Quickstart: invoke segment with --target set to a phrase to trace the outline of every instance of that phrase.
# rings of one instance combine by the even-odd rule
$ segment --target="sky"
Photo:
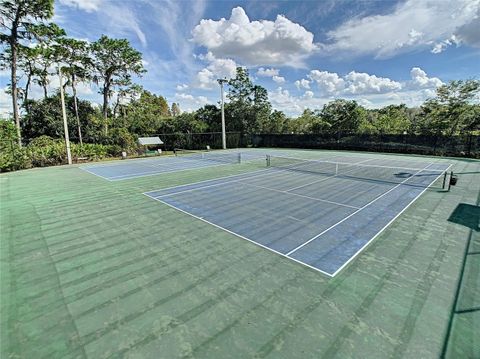
[[[217,79],[234,77],[237,65],[247,67],[253,82],[266,88],[273,108],[283,111],[290,116],[297,116],[306,108],[317,109],[336,98],[351,99],[368,108],[404,103],[410,106],[419,106],[425,99],[434,96],[437,87],[452,80],[480,78],[480,0],[333,1],[329,0],[295,1],[115,0],[56,0],[53,21],[65,29],[68,36],[93,42],[103,34],[113,38],[127,38],[134,48],[142,52],[146,74],[135,80],[149,91],[165,97],[169,103],[178,102],[182,111],[192,111],[206,104],[216,104],[221,99]],[[100,103],[101,99],[97,88],[85,84],[80,86],[79,97]],[[0,112],[11,111],[8,96],[0,91]],[[4,71],[0,74],[3,89],[8,82],[8,72]],[[43,93],[37,87],[32,93],[38,98]],[[52,80],[51,87],[58,86],[58,81]]]

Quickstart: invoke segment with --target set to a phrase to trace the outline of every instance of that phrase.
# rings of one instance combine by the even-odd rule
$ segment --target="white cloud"
[[[328,51],[343,51],[359,55],[366,54],[372,54],[379,59],[393,56],[397,54],[422,48],[433,48],[433,52],[440,52],[443,48],[451,43],[452,36],[459,30],[459,37],[467,44],[478,44],[480,36],[475,20],[478,24],[478,10],[480,6],[480,0],[444,0],[440,1],[432,0],[422,1],[408,0],[399,4],[392,13],[384,15],[375,15],[353,18],[328,33],[330,43],[323,48]]]
[[[280,84],[285,83],[285,79],[284,77],[275,75],[275,76],[272,77],[272,80],[278,84]]]
[[[298,97],[292,95],[286,90],[281,87],[270,93],[270,99],[274,108],[280,109],[291,115],[299,115],[305,108],[318,109],[335,98],[343,98],[356,101],[367,108],[378,108],[393,104],[399,104],[403,103],[411,107],[418,107],[427,99],[435,96],[437,87],[444,83],[437,77],[428,77],[425,71],[418,67],[413,67],[410,72],[411,80],[400,82],[391,79],[369,74],[352,71],[344,76],[326,71],[312,70],[305,76],[311,80],[305,79],[294,81],[298,90],[305,89],[307,86],[320,89],[316,97],[313,91],[306,91]]]
[[[203,20],[192,30],[193,40],[196,44],[205,47],[217,57],[230,57],[248,65],[271,65],[280,64],[284,66],[302,67],[304,59],[313,53],[317,48],[313,41],[313,34],[300,25],[292,22],[283,15],[278,15],[275,21],[263,20],[251,22],[242,7],[232,9],[230,19],[210,20]]]
[[[63,5],[69,6],[70,7],[74,7],[87,12],[92,12],[97,11],[102,4],[103,0],[60,0],[59,2]]]
[[[379,77],[365,73],[359,73],[352,71],[344,77],[348,81],[348,85],[345,90],[346,93],[354,94],[379,93],[384,93],[399,90],[403,87],[400,83],[387,78]]]
[[[290,116],[296,116],[303,112],[306,108],[315,109],[319,109],[323,107],[330,99],[315,97],[313,91],[307,91],[302,95],[298,97],[291,95],[288,90],[280,87],[275,90],[270,92],[269,93],[269,99],[275,109],[283,111],[286,114]]]
[[[183,91],[189,88],[190,87],[186,84],[180,84],[176,86],[176,90],[179,91]]]
[[[412,79],[409,85],[412,88],[432,88],[434,89],[444,84],[439,78],[435,77],[429,78],[424,70],[418,67],[413,67],[410,72],[411,77]]]
[[[217,86],[217,78],[231,78],[235,77],[237,65],[234,60],[228,59],[217,59],[210,53],[204,56],[200,56],[200,60],[201,59],[209,61],[209,65],[197,73],[194,80],[194,87],[199,88],[206,89],[210,89]]]
[[[112,37],[122,37],[133,32],[144,47],[148,46],[146,36],[140,26],[141,22],[138,18],[135,11],[129,6],[128,2],[124,3],[119,1],[89,0],[60,0],[60,4],[71,7],[74,7],[87,12],[93,12],[97,13],[98,21],[108,29],[108,35]]]
[[[314,97],[314,93],[311,91],[306,91],[303,96],[303,98],[308,99],[312,99]]]
[[[300,88],[306,89],[310,89],[310,81],[306,79],[300,79],[302,80],[298,80],[294,83],[298,90],[302,89]]]
[[[195,67],[193,60],[193,44],[189,39],[192,28],[199,22],[205,12],[206,4],[206,0],[197,0],[189,2],[174,0],[142,0],[150,5],[151,9],[150,17],[155,21],[158,26],[164,32],[157,34],[167,39],[170,45],[170,49],[174,55],[177,61],[183,65],[185,72]]]
[[[277,76],[279,75],[279,71],[278,69],[270,68],[264,69],[266,68],[260,67],[257,72],[257,76],[264,77],[270,77]]]
[[[260,77],[271,77],[274,82],[278,84],[281,84],[286,82],[285,78],[279,75],[280,71],[278,69],[272,68],[266,68],[260,67],[262,68],[259,68],[256,74]]]
[[[326,94],[336,94],[343,90],[345,86],[345,80],[339,77],[337,73],[331,73],[326,71],[312,70],[308,76],[311,80],[315,82],[320,90],[322,92]]]
[[[194,96],[190,94],[180,93],[175,93],[174,100],[174,102],[178,102],[182,111],[191,112],[209,103],[209,101],[207,97],[203,96]]]
[[[437,54],[442,52],[448,47],[451,45],[455,44],[460,45],[460,42],[455,35],[452,35],[450,39],[447,39],[442,41],[435,44],[434,45],[431,51],[432,53]]]
[[[361,98],[357,100],[358,104],[366,108],[373,108],[374,106],[372,102],[365,98]]]

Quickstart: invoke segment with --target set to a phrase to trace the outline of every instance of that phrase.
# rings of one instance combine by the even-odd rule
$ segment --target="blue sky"
[[[179,102],[182,110],[193,110],[207,103],[215,103],[220,99],[216,78],[234,76],[235,66],[247,66],[254,82],[267,88],[273,107],[295,116],[307,108],[319,108],[336,97],[352,99],[369,108],[401,103],[416,106],[435,94],[435,87],[454,79],[478,78],[480,67],[480,0],[467,0],[347,1],[209,1],[111,0],[56,0],[54,21],[67,30],[68,36],[94,41],[103,34],[118,38],[127,38],[135,48],[143,53],[147,73],[138,81],[148,90],[166,97],[169,102]],[[98,89],[85,86],[81,87],[81,96],[100,103]],[[33,93],[42,94],[39,88]]]

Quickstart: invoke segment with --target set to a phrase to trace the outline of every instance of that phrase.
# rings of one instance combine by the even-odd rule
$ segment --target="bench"
[[[74,159],[75,163],[79,163],[80,161],[80,163],[84,162],[88,162],[89,161],[89,157],[85,157],[87,156],[83,157],[75,157]]]

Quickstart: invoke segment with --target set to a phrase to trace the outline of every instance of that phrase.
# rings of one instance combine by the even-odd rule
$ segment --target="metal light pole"
[[[59,65],[58,69],[58,73],[60,82],[60,92],[62,111],[63,121],[64,125],[64,129],[66,148],[68,164],[71,165],[72,163],[71,153],[70,149],[70,145],[68,127],[65,105],[63,86],[62,76],[61,72],[61,68]]]
[[[223,84],[229,81],[226,79],[217,79],[221,89],[221,111],[222,131],[222,145],[223,149],[226,149],[226,134],[225,123],[224,104],[224,95]]]

